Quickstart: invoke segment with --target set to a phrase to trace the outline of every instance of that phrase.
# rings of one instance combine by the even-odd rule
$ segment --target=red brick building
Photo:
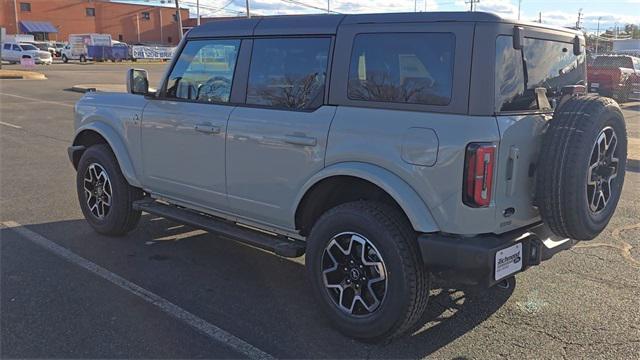
[[[129,43],[159,43],[176,45],[179,40],[179,28],[175,8],[158,6],[119,3],[106,0],[0,0],[0,27],[6,27],[6,34],[27,33],[32,33],[36,38],[63,41],[67,41],[69,34],[94,33],[102,33],[111,34],[113,39]],[[189,16],[189,9],[180,9],[181,16],[184,22]]]

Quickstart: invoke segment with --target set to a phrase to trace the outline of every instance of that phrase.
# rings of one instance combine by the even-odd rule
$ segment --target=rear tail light
[[[488,207],[491,201],[495,160],[496,145],[489,143],[472,143],[467,146],[465,161],[463,193],[463,202],[467,205],[473,207]]]

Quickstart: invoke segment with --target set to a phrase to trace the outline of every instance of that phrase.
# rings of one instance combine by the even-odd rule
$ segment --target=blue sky
[[[588,32],[596,32],[598,20],[600,17],[600,30],[629,23],[640,24],[640,0],[521,0],[521,19],[537,21],[539,12],[542,12],[542,22],[562,26],[575,26],[579,10],[582,9],[583,17],[582,25]],[[425,0],[385,0],[329,0],[331,9],[343,13],[392,12],[402,12],[413,11],[416,4],[418,11],[425,11]],[[327,0],[250,0],[252,11],[261,15],[318,13],[327,8]],[[202,16],[232,16],[244,11],[245,0],[200,0]],[[518,0],[481,0],[476,6],[478,11],[486,11],[496,13],[508,17],[518,17]],[[426,0],[426,11],[458,11],[467,10],[470,6],[463,0]],[[160,4],[163,0],[121,0],[127,2]],[[194,8],[195,0],[180,0],[183,6]],[[173,4],[173,0],[164,0],[168,4]]]

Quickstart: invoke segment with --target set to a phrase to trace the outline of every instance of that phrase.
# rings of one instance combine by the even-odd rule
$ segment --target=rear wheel
[[[394,208],[384,204],[364,201],[340,205],[326,212],[315,224],[308,239],[306,266],[314,292],[322,308],[336,328],[348,336],[364,340],[375,341],[396,337],[411,329],[426,308],[429,291],[429,278],[421,260],[417,246],[416,235],[408,221]]]
[[[585,96],[570,99],[557,110],[549,124],[544,137],[538,164],[536,197],[538,205],[543,219],[555,234],[578,240],[590,240],[596,237],[607,225],[614,213],[623,187],[627,154],[627,139],[625,121],[618,105],[612,99],[598,96]]]
[[[84,152],[79,162],[77,170],[77,192],[83,214],[90,225],[99,233],[116,236],[125,234],[136,226],[141,216],[141,211],[134,210],[132,206],[134,201],[142,198],[142,191],[129,185],[121,172],[114,154],[107,145],[102,144],[92,146]]]
[[[86,57],[84,55],[80,55],[79,60],[80,62],[84,62],[83,63],[87,61]]]
[[[66,55],[62,55],[62,59],[63,63],[68,63],[68,59]]]

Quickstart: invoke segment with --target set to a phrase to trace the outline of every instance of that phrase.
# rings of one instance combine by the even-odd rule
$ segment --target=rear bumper
[[[473,237],[450,236],[437,234],[425,234],[418,237],[418,242],[424,263],[429,270],[439,276],[455,283],[488,287],[492,286],[507,278],[549,259],[558,252],[571,248],[577,242],[570,239],[561,239],[554,235],[543,222],[530,227],[500,235],[485,235]],[[512,273],[496,272],[496,255],[500,252],[513,247],[517,244],[522,244],[516,248],[520,248],[519,255],[509,259],[516,271]]]

